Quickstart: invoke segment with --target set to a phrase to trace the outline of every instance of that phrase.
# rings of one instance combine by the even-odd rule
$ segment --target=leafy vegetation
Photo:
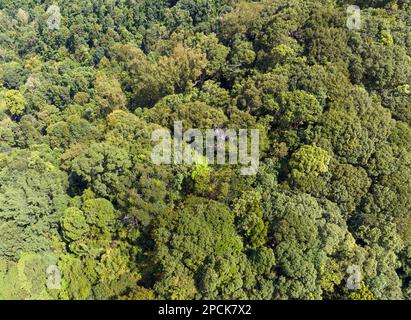
[[[75,0],[69,1],[1,0],[0,5],[0,299],[411,299],[411,23],[411,6],[408,0],[356,1],[361,7],[361,29],[346,28],[347,7],[353,1],[337,0],[176,0]],[[155,165],[149,160],[152,149],[151,132],[161,127],[172,128],[174,121],[182,121],[184,128],[255,128],[260,130],[260,166],[257,176],[242,176],[237,165]],[[57,3],[62,17],[60,28],[49,28],[47,9]],[[360,270],[360,286],[351,290],[347,285],[352,265]],[[61,279],[48,270],[57,265]],[[49,285],[52,279],[60,286]]]

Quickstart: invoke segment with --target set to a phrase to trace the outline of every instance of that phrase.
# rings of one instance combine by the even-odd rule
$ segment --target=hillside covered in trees
[[[411,299],[411,5],[409,0],[254,0],[0,0],[0,299],[402,299]],[[257,175],[242,176],[238,165],[154,165],[150,159],[153,129],[173,127],[174,121],[182,121],[185,128],[251,128],[260,130],[260,163]],[[354,4],[361,8],[361,25],[357,28],[347,28],[347,6]],[[358,288],[349,288],[352,277],[360,281]]]

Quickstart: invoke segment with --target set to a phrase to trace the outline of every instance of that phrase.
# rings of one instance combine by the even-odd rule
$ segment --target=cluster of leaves
[[[346,28],[346,8],[352,1],[316,0],[157,0],[78,0],[66,1],[4,0],[0,2],[0,299],[411,299],[411,87],[411,6],[408,0],[357,1],[362,6],[360,30]],[[260,167],[257,176],[242,176],[238,166],[188,165],[155,165],[150,161],[152,131],[161,127],[171,128],[177,119],[186,128],[254,128],[260,130]],[[60,28],[48,29],[46,8],[57,3],[62,17]],[[347,290],[347,268],[354,265],[360,270],[361,289]],[[48,266],[56,266],[61,273],[60,287],[49,286]]]

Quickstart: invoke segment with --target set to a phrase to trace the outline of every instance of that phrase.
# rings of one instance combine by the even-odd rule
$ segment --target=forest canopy
[[[74,0],[68,1],[0,0],[0,299],[110,299],[133,300],[160,299],[308,299],[340,300],[411,299],[411,3],[407,0],[350,1],[346,0]],[[261,135],[258,174],[245,176],[238,165],[185,164],[156,165],[149,159],[153,148],[152,132],[160,128],[171,128],[176,120],[186,128],[258,129]],[[358,4],[361,24],[353,28],[349,28],[347,7]]]

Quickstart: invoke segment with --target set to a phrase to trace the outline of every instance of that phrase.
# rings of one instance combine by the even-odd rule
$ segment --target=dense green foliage
[[[358,31],[346,28],[347,6],[355,1],[335,0],[74,0],[68,1],[0,0],[0,299],[411,299],[411,3],[407,0],[360,1],[362,25]],[[152,149],[151,132],[160,127],[170,128],[179,119],[185,128],[255,128],[260,130],[260,167],[257,176],[241,176],[239,166],[187,165],[155,165],[149,160]],[[60,29],[47,28],[47,7],[58,3],[62,17]],[[361,287],[349,291],[347,268],[354,265],[361,271]],[[61,289],[50,287],[49,266],[56,265],[61,272]]]

